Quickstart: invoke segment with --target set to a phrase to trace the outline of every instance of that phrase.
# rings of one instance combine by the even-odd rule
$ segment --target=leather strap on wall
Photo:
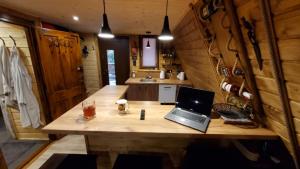
[[[300,151],[297,142],[297,138],[291,109],[288,96],[287,89],[285,84],[283,71],[280,56],[279,50],[276,38],[275,28],[273,23],[271,9],[269,0],[260,0],[260,6],[262,13],[264,24],[265,29],[267,34],[267,38],[270,48],[271,59],[275,78],[277,83],[279,93],[283,108],[286,121],[287,121],[287,125],[289,137],[292,147],[295,158],[295,160],[296,168],[299,169],[300,165],[299,163],[300,155]]]

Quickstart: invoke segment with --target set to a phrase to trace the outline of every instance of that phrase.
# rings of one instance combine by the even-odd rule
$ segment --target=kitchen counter
[[[162,84],[177,85],[181,85],[192,86],[192,83],[188,80],[183,80],[183,81],[176,79],[162,79],[164,80],[157,78],[152,78],[156,80],[155,82],[144,82],[139,80],[143,78],[130,78],[124,83],[127,84]]]
[[[222,139],[226,138],[231,139],[278,139],[278,136],[272,131],[265,128],[247,129],[224,123],[222,119],[212,119],[206,133],[201,132],[165,119],[164,117],[175,105],[162,105],[156,101],[129,101],[129,110],[127,114],[119,114],[115,102],[120,98],[124,97],[128,87],[126,86],[106,86],[88,98],[96,101],[96,117],[88,121],[82,120],[82,113],[81,103],[76,106],[46,126],[42,130],[48,133],[59,134],[80,134],[85,136],[85,140],[88,153],[98,153],[101,159],[107,159],[111,162],[107,168],[112,168],[118,154],[134,151],[139,152],[156,152],[169,154],[174,166],[179,167],[180,162],[187,147],[199,139],[208,138]],[[145,120],[140,120],[140,113],[141,109],[145,109]]]
[[[219,119],[212,119],[206,134],[182,125],[164,119],[164,117],[175,105],[160,105],[159,102],[143,101],[129,101],[129,113],[124,115],[120,115],[117,110],[116,101],[124,96],[127,90],[128,86],[106,86],[88,98],[96,101],[96,117],[89,121],[79,121],[82,114],[82,108],[80,103],[52,122],[43,128],[43,130],[49,133],[68,134],[82,134],[86,135],[93,134],[122,134],[139,136],[140,135],[164,136],[199,137],[210,137],[214,136],[217,138],[231,137],[238,138],[273,138],[277,137],[272,131],[264,128],[250,129],[244,129],[228,124],[223,124],[223,120]],[[143,121],[139,120],[140,111],[143,107],[146,111],[146,120]]]

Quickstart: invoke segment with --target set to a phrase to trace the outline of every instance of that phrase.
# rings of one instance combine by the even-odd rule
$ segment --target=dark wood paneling
[[[158,101],[158,85],[156,84],[137,84],[139,85],[130,84],[128,89],[127,92],[127,98],[128,100],[139,101]]]

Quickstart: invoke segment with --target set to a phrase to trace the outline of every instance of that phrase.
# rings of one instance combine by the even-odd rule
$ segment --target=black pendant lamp
[[[150,47],[149,37],[147,43],[146,48],[150,48],[151,46]]]
[[[114,34],[112,34],[112,32],[109,26],[107,17],[105,9],[105,0],[103,0],[104,13],[103,14],[103,22],[102,26],[98,35],[100,38],[104,38],[109,39],[114,38]]]
[[[149,38],[148,36],[147,45],[146,43],[146,48],[150,48],[151,46],[150,45]],[[149,34],[152,32],[148,31],[146,33],[149,37]]]
[[[168,5],[168,0],[167,0],[166,7],[166,15],[164,19],[164,22],[162,31],[159,37],[157,38],[160,40],[165,41],[169,41],[174,39],[171,33],[169,26],[169,21],[167,13]]]

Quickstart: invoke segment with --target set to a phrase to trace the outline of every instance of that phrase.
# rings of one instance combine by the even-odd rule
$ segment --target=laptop
[[[178,93],[176,100],[176,105],[164,118],[183,125],[187,126],[205,133],[208,127],[210,120],[210,118],[211,110],[214,98],[214,92],[197,89],[186,87],[180,87]]]

